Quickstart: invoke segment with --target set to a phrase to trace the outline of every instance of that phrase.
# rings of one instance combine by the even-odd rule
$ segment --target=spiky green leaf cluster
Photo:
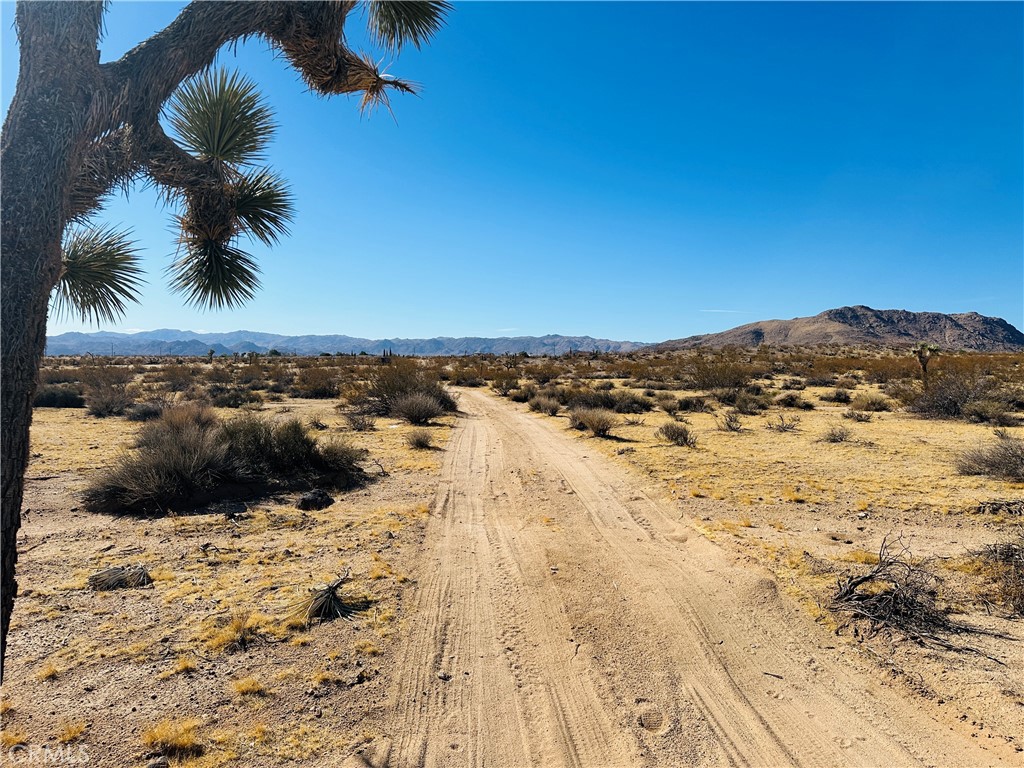
[[[78,315],[83,322],[115,322],[125,314],[126,302],[137,302],[142,283],[139,253],[130,238],[130,230],[118,231],[112,226],[73,230],[66,236],[62,256],[62,274],[55,291],[54,302],[56,315],[61,316]]]
[[[369,31],[379,44],[390,50],[397,51],[406,43],[412,43],[417,49],[443,27],[445,16],[454,6],[446,0],[367,0],[368,20]]]
[[[271,111],[259,92],[255,83],[239,73],[220,69],[205,71],[183,84],[169,102],[167,110],[168,120],[176,133],[180,144],[199,159],[216,161],[234,167],[251,164],[263,158],[263,151],[270,140],[276,127]]]

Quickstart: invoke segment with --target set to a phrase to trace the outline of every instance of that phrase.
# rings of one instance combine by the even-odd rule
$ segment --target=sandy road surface
[[[441,488],[427,533],[428,555],[416,589],[404,657],[394,675],[391,766],[668,766],[737,765],[876,766],[1009,764],[1014,759],[932,719],[914,701],[843,661],[852,652],[828,646],[828,636],[778,597],[774,582],[691,531],[676,505],[644,494],[635,478],[559,427],[565,422],[533,417],[481,392],[464,391],[459,404],[465,413],[448,447]]]

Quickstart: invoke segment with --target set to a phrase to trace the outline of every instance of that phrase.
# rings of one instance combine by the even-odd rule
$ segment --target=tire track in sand
[[[821,656],[802,621],[783,605],[772,581],[752,567],[745,568],[700,536],[689,536],[675,509],[639,493],[634,477],[558,427],[563,422],[524,414],[478,391],[462,392],[463,415],[451,439],[426,539],[428,551],[412,602],[407,641],[393,691],[392,766],[583,766],[682,765],[829,766],[998,765],[1000,756],[980,748],[959,732],[947,731],[896,692]]]

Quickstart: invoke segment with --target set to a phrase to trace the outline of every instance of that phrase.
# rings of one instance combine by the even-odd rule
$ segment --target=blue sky
[[[355,98],[322,99],[306,92],[293,71],[255,40],[220,58],[256,79],[276,111],[280,127],[268,158],[291,181],[298,209],[291,236],[271,251],[255,245],[264,285],[255,300],[239,310],[201,313],[168,292],[163,272],[174,250],[169,214],[149,190],[112,202],[97,219],[131,226],[143,248],[149,281],[142,300],[114,330],[168,327],[219,332],[244,328],[289,334],[338,333],[371,338],[567,334],[650,341],[716,331],[755,320],[809,315],[841,305],[995,315],[1024,329],[1024,5],[1017,3],[460,3],[430,47],[402,52],[388,70],[423,84],[422,96],[394,98],[395,121],[385,112],[360,117]],[[173,19],[182,4],[115,2],[108,15],[103,60],[114,58]],[[3,2],[3,112],[13,95],[18,67],[12,3]],[[350,43],[367,49],[358,13],[349,20]],[[96,328],[52,319],[49,333]]]

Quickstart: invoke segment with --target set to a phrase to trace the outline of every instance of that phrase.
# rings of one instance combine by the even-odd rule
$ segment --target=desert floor
[[[650,450],[623,429],[618,440],[599,440],[481,390],[461,389],[460,414],[433,428],[439,450],[412,451],[401,444],[408,427],[383,419],[375,432],[352,436],[382,458],[377,479],[319,512],[298,512],[293,495],[249,505],[227,504],[203,514],[145,520],[89,514],[77,508],[84,477],[130,443],[133,427],[73,411],[37,410],[25,506],[29,509],[20,534],[19,591],[3,693],[4,750],[11,760],[114,766],[174,765],[437,766],[913,766],[1024,765],[1024,648],[1020,624],[993,614],[969,617],[989,634],[956,639],[974,652],[947,650],[882,638],[863,640],[821,608],[839,568],[856,568],[886,535],[902,534],[921,554],[948,558],[949,589],[956,589],[961,554],[1010,530],[1015,521],[955,510],[906,512],[820,487],[809,504],[795,484],[775,500],[755,497],[743,504],[694,484],[676,485],[644,458]],[[288,617],[309,589],[348,570],[354,574],[348,594],[368,606],[353,619],[305,628]],[[86,577],[104,566],[144,563],[155,578],[150,588],[99,593],[86,589]],[[292,401],[286,407],[340,430],[341,418],[315,401]],[[230,653],[222,637],[233,622],[248,629],[251,641]],[[885,464],[884,446],[864,460]]]

